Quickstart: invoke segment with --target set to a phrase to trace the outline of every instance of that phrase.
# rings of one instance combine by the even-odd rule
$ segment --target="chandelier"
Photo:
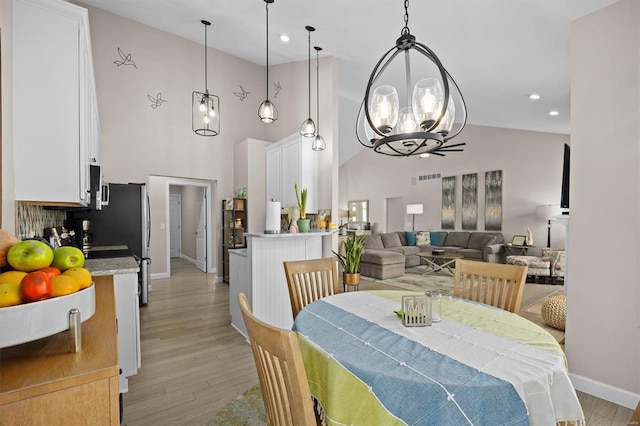
[[[201,136],[217,136],[220,132],[219,101],[219,97],[215,95],[209,94],[207,83],[207,28],[212,24],[205,20],[201,20],[205,30],[205,93],[194,91],[192,94],[192,130],[197,134]]]
[[[358,115],[356,126],[356,134],[360,143],[367,148],[371,148],[377,153],[393,156],[419,156],[424,157],[430,154],[444,156],[446,152],[459,151],[465,143],[448,144],[448,142],[459,134],[466,124],[466,104],[456,83],[433,51],[423,44],[416,41],[408,27],[409,16],[408,11],[409,1],[405,0],[404,25],[394,47],[388,50],[378,62],[372,71]]]

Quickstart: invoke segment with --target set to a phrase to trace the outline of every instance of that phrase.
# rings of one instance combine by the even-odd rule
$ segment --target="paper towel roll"
[[[274,201],[268,201],[266,208],[266,222],[265,233],[270,234],[275,234],[280,233],[281,223],[281,206],[280,202]]]

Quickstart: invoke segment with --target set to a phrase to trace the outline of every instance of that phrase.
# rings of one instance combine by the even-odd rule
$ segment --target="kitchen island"
[[[237,299],[239,293],[246,293],[254,315],[263,321],[281,328],[290,329],[293,323],[293,318],[283,264],[284,261],[289,261],[331,257],[332,239],[337,230],[302,233],[260,234],[245,234],[247,241],[247,249],[229,250],[230,268],[229,284],[230,288],[230,310],[233,327],[246,337],[248,337]]]

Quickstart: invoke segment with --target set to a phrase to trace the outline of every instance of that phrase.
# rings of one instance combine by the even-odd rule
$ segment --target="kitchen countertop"
[[[95,259],[86,259],[84,265],[85,268],[89,270],[92,276],[100,276],[121,274],[136,273],[140,270],[138,264],[133,257],[119,257],[117,258]]]
[[[338,232],[338,229],[332,229],[330,230],[316,230],[308,232],[296,233],[287,232],[283,232],[276,234],[254,233],[246,233],[244,237],[263,238],[303,238],[323,236],[329,236],[333,234]]]

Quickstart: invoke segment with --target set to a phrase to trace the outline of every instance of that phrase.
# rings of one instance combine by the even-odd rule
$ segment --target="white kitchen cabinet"
[[[135,273],[113,274],[114,291],[116,302],[116,314],[118,325],[118,355],[121,372],[119,376],[119,387],[121,393],[128,392],[128,377],[135,375],[141,365],[140,338],[139,302],[138,295],[138,275]]]
[[[69,205],[88,205],[90,201],[90,164],[99,164],[99,125],[88,16],[87,9],[59,0],[15,0],[13,12],[13,87],[15,199]]]
[[[312,149],[312,139],[304,137],[297,133],[267,147],[265,151],[266,159],[266,192],[268,201],[274,200],[280,202],[283,208],[290,205],[297,205],[294,190],[294,183],[298,184],[299,188],[307,188],[308,194],[306,213],[317,213],[318,205],[318,153]]]

